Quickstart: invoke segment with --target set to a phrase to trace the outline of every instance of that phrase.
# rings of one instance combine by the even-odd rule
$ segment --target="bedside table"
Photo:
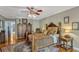
[[[61,46],[66,49],[67,52],[68,48],[72,49],[70,50],[73,51],[73,38],[71,37],[62,36],[60,39],[61,43]],[[68,36],[68,35],[67,34],[67,36]],[[62,43],[63,43],[63,44],[62,45]],[[69,43],[71,44],[68,44]]]

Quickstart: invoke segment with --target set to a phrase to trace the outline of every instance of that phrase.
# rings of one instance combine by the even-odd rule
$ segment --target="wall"
[[[33,25],[32,23],[33,27],[32,25],[33,29],[33,32],[37,31],[36,30],[36,28],[40,28],[40,21],[38,20],[33,20]]]
[[[3,16],[1,15],[0,14],[0,19],[2,22],[2,27],[0,27],[0,31],[3,30],[4,30],[4,21],[2,21],[7,19]]]
[[[0,15],[0,20],[5,20],[6,18],[4,16]]]
[[[48,23],[52,22],[58,25],[58,22],[62,22],[63,28],[65,26],[64,22],[64,18],[65,16],[69,16],[70,24],[65,25],[68,26],[72,27],[72,22],[79,22],[79,7],[75,7],[75,8],[68,10],[58,14],[50,16],[50,17],[45,18],[41,20],[41,27],[42,29],[45,25],[46,24],[50,24]],[[79,48],[79,30],[75,30],[75,32],[73,29],[73,33],[72,36],[74,36],[74,46],[75,48]]]
[[[40,22],[39,20],[28,19],[28,23],[31,23],[32,25],[32,31],[35,32],[36,28],[40,28],[40,24],[39,26]]]

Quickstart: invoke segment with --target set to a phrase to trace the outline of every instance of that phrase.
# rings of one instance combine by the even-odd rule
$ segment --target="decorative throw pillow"
[[[54,34],[53,36],[51,33],[50,37],[51,37],[53,42],[56,43],[57,43],[58,39],[56,35]]]

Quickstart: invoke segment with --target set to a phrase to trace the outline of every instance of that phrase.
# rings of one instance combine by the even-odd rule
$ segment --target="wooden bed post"
[[[33,34],[32,45],[32,52],[36,51],[35,50],[35,39]]]
[[[61,45],[61,26],[62,28],[61,22],[59,22],[59,45]]]
[[[59,22],[59,39],[61,36],[61,22]]]

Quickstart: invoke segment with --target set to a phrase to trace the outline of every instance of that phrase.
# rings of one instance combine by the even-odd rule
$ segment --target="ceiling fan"
[[[43,10],[34,8],[35,7],[25,7],[29,10],[30,14],[40,15],[41,12],[43,12]]]

